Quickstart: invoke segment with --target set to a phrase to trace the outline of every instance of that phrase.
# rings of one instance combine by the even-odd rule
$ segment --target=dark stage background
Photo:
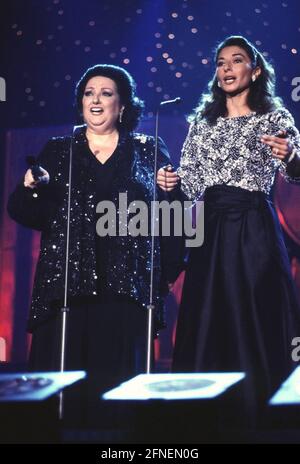
[[[50,136],[69,133],[76,120],[73,104],[75,84],[87,67],[104,62],[124,66],[135,77],[139,96],[145,100],[146,110],[141,130],[154,134],[154,109],[159,101],[180,96],[183,101],[180,106],[165,108],[161,116],[160,134],[168,145],[174,164],[178,163],[181,147],[188,128],[184,118],[193,108],[214,71],[211,51],[218,41],[231,34],[242,34],[254,42],[275,67],[277,72],[277,90],[300,127],[300,90],[296,90],[300,83],[300,5],[298,0],[273,0],[252,2],[227,0],[222,1],[210,0],[143,0],[104,1],[96,0],[29,0],[21,1],[11,0],[0,5],[0,76],[6,85],[4,101],[0,101],[1,197],[0,274],[0,335],[5,341],[5,349],[0,356],[16,363],[24,362],[27,350],[25,327],[33,275],[39,244],[39,235],[16,225],[8,218],[5,208],[8,195],[25,170],[25,155],[37,153]],[[284,185],[278,180],[275,192],[275,199],[285,232],[295,279],[300,290],[299,264],[300,260],[300,214],[299,210],[300,188]],[[162,333],[156,348],[161,368],[167,369],[170,361],[177,303],[179,299],[182,280],[181,276],[168,300],[168,329]]]

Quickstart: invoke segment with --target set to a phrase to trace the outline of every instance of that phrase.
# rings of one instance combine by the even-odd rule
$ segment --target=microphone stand
[[[153,356],[153,315],[155,307],[153,300],[153,288],[154,266],[155,231],[156,209],[156,178],[157,168],[158,146],[158,137],[159,115],[159,111],[160,107],[165,105],[170,104],[176,103],[177,104],[181,102],[181,98],[177,97],[177,98],[160,102],[156,112],[155,129],[155,139],[154,162],[153,194],[151,213],[152,211],[151,222],[151,248],[150,271],[149,301],[149,303],[147,306],[148,311],[147,326],[147,340],[146,363],[146,373],[149,374],[151,373],[152,362]]]
[[[71,208],[71,199],[72,177],[73,155],[73,148],[74,136],[76,131],[79,126],[74,126],[72,134],[69,155],[69,162],[68,185],[68,194],[67,217],[66,245],[65,269],[64,284],[64,296],[63,305],[60,310],[61,314],[61,336],[60,343],[61,341],[60,350],[60,371],[62,374],[65,370],[66,346],[67,322],[69,310],[68,303],[68,286],[69,264],[70,240],[70,230]],[[64,395],[62,390],[59,394],[59,419],[63,419],[64,413]]]

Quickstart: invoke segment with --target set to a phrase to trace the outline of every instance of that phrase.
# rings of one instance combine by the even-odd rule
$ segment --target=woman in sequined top
[[[247,375],[245,398],[253,398],[262,403],[293,368],[291,353],[293,337],[300,336],[300,311],[279,223],[269,196],[277,170],[290,182],[300,182],[300,136],[291,115],[274,92],[274,71],[257,49],[243,37],[233,36],[226,39],[217,47],[215,55],[216,72],[209,85],[209,93],[203,95],[197,108],[190,118],[191,125],[183,147],[180,165],[177,173],[160,170],[157,177],[158,184],[164,191],[172,191],[180,178],[181,192],[190,199],[204,199],[204,244],[200,247],[191,249],[189,257],[178,321],[173,366],[174,371],[244,371]]]
[[[76,86],[76,104],[84,124],[76,129],[73,142],[73,166],[72,183],[69,266],[69,305],[66,362],[66,369],[85,369],[96,379],[91,401],[98,401],[98,392],[145,370],[146,306],[149,302],[150,265],[151,255],[151,237],[118,233],[104,236],[95,232],[100,216],[96,207],[100,202],[109,200],[116,208],[116,221],[123,227],[124,211],[120,210],[120,194],[126,197],[128,205],[137,200],[145,202],[149,208],[153,195],[154,137],[133,132],[140,119],[143,103],[135,94],[135,82],[126,70],[112,65],[96,65],[86,71]],[[23,225],[42,231],[40,256],[37,264],[28,329],[33,332],[30,356],[30,368],[37,370],[59,370],[60,324],[59,310],[64,294],[64,273],[66,242],[65,238],[67,213],[69,158],[71,137],[57,137],[50,140],[39,156],[38,161],[43,170],[39,179],[35,180],[30,169],[26,172],[24,180],[11,195],[8,206],[11,217]],[[168,282],[175,279],[173,262],[168,266],[165,251],[161,252],[161,240],[155,237],[154,262],[153,299],[155,306],[156,329],[162,323],[162,295]],[[158,144],[158,168],[169,163],[168,150],[160,138]],[[128,211],[125,205],[125,220]]]

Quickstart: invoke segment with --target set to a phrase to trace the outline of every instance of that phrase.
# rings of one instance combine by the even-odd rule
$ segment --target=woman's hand
[[[33,176],[31,169],[28,169],[25,174],[24,181],[24,186],[33,189],[39,184],[48,184],[50,179],[49,173],[44,169],[41,167],[39,167],[40,170],[42,175],[37,178],[39,179],[35,180]]]
[[[179,177],[176,172],[177,171],[173,172],[173,169],[171,165],[167,166],[159,169],[157,173],[157,183],[162,190],[169,192],[173,190],[176,186],[178,183],[180,178]]]
[[[287,131],[281,130],[278,135],[279,136],[275,136],[263,135],[261,138],[261,142],[265,143],[266,144],[272,148],[272,153],[273,157],[282,160],[289,158],[289,157],[293,151],[293,147],[290,142],[288,138],[286,136],[286,132]]]

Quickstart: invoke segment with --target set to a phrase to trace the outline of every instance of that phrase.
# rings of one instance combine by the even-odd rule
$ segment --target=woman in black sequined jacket
[[[76,92],[77,106],[85,124],[77,128],[73,137],[59,137],[51,139],[38,157],[38,163],[43,169],[43,174],[38,180],[34,179],[31,170],[27,171],[24,179],[10,196],[8,210],[11,217],[22,225],[42,231],[41,248],[36,271],[28,329],[33,332],[30,360],[30,368],[37,370],[58,370],[60,338],[59,309],[63,303],[69,160],[70,148],[73,138],[73,171],[72,178],[69,271],[69,298],[70,314],[68,323],[66,369],[83,369],[101,374],[101,382],[97,380],[97,388],[108,386],[144,371],[144,362],[146,330],[146,306],[149,302],[151,236],[117,234],[113,236],[99,237],[96,233],[97,214],[96,207],[100,201],[109,201],[117,207],[116,222],[124,220],[118,209],[120,194],[127,194],[127,204],[139,200],[146,204],[150,215],[150,205],[153,193],[155,141],[153,137],[133,132],[139,120],[143,104],[135,95],[135,84],[132,78],[124,69],[110,65],[98,65],[86,71],[77,85]],[[168,244],[168,238],[155,237],[153,297],[157,327],[163,323],[162,298],[168,282],[174,281],[180,269],[175,258],[174,246]],[[170,163],[169,155],[163,140],[158,140],[158,169]],[[162,199],[165,193],[159,190],[157,200]]]
[[[39,157],[39,164],[51,175],[49,184],[40,186],[36,189],[29,189],[20,183],[10,197],[8,208],[11,217],[19,223],[27,227],[42,231],[40,255],[36,271],[29,324],[30,331],[51,313],[51,309],[63,298],[64,287],[65,243],[68,190],[67,182],[69,153],[71,137],[59,137],[49,140]],[[70,255],[70,264],[69,296],[92,296],[97,294],[98,282],[96,256],[96,222],[97,218],[95,196],[95,179],[94,167],[85,134],[85,128],[83,125],[76,134],[73,154],[74,172],[72,191],[72,203]],[[149,280],[151,243],[149,237],[116,236],[109,238],[107,283],[111,291],[129,296],[145,307],[149,301]],[[128,203],[134,200],[142,200],[150,206],[152,195],[154,143],[153,137],[123,131],[118,145],[117,174],[112,183],[108,199],[118,205],[119,193],[127,192]],[[161,289],[165,286],[162,280],[161,251],[161,240],[156,240],[154,259],[156,271],[154,293],[157,304],[161,308]],[[165,144],[159,140],[158,163],[159,167],[168,164],[170,160]],[[164,262],[164,268],[169,274],[168,280],[171,281],[171,266]],[[164,315],[158,313],[159,320]]]

